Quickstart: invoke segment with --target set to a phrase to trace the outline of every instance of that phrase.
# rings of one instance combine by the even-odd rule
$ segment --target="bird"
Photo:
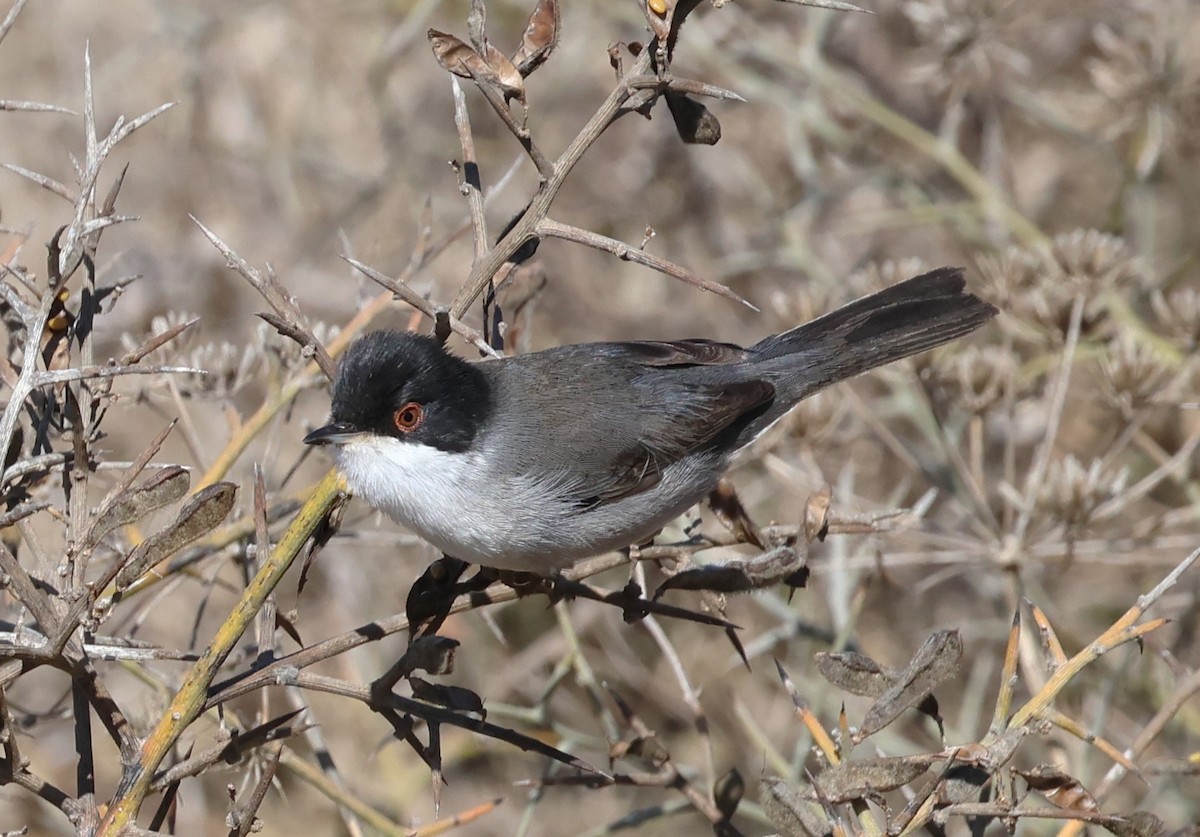
[[[481,567],[549,577],[590,556],[642,544],[714,490],[733,457],[805,398],[833,384],[969,334],[993,318],[998,309],[966,290],[962,268],[939,268],[858,299],[820,317],[746,347],[708,339],[581,343],[472,363],[451,353],[437,339],[407,331],[379,330],[362,335],[347,348],[331,388],[331,422],[307,434],[305,444],[327,446],[351,491],[449,556]]]

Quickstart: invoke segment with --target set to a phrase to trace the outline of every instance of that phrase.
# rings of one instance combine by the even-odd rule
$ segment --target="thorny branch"
[[[1140,319],[1147,306],[1116,301],[1130,272],[1121,249],[1100,234],[1049,238],[951,140],[953,125],[932,134],[805,53],[815,87],[918,152],[962,186],[980,216],[992,216],[1027,249],[1003,264],[981,266],[1012,318],[1001,340],[1015,363],[963,353],[920,363],[923,405],[936,414],[919,432],[951,461],[952,474],[908,509],[880,514],[847,514],[858,502],[851,477],[810,495],[803,522],[758,527],[739,509],[727,529],[587,561],[550,587],[480,585],[447,603],[442,618],[545,592],[615,604],[648,631],[658,678],[645,660],[623,672],[648,710],[659,700],[704,744],[703,771],[677,760],[621,688],[607,693],[589,657],[628,641],[621,633],[597,649],[573,633],[574,608],[557,607],[569,651],[558,659],[533,647],[549,674],[532,709],[432,680],[450,674],[458,642],[433,634],[420,635],[384,675],[361,682],[309,671],[314,665],[401,632],[415,633],[411,613],[396,614],[325,639],[306,638],[275,596],[281,576],[307,546],[310,557],[336,533],[342,488],[333,473],[309,490],[288,493],[256,467],[253,490],[220,483],[305,391],[333,377],[336,357],[397,300],[491,356],[504,349],[504,322],[494,302],[545,237],[582,244],[750,306],[739,294],[662,256],[600,233],[554,220],[550,209],[575,166],[618,119],[665,103],[685,143],[719,139],[717,118],[693,97],[742,103],[730,89],[673,74],[680,28],[695,0],[641,2],[655,39],[612,49],[617,84],[557,158],[550,155],[524,81],[558,46],[559,4],[539,0],[511,59],[487,41],[483,3],[475,0],[468,43],[437,32],[438,59],[451,74],[466,221],[435,241],[427,214],[407,266],[395,278],[348,257],[350,265],[384,288],[335,333],[309,319],[271,267],[259,270],[203,224],[202,234],[268,305],[264,318],[299,354],[268,366],[266,392],[245,418],[237,378],[223,394],[229,437],[205,470],[158,461],[176,417],[192,437],[194,391],[221,385],[222,371],[181,354],[196,319],[168,322],[111,360],[98,355],[97,327],[131,279],[106,284],[97,255],[105,229],[135,220],[115,210],[125,171],[103,192],[105,164],[119,144],[170,107],[169,103],[98,133],[90,54],[84,53],[84,147],[72,182],[5,161],[5,168],[70,206],[69,219],[50,240],[44,277],[20,264],[21,232],[0,259],[0,313],[10,342],[3,378],[0,583],[14,615],[0,624],[0,779],[60,810],[81,833],[141,833],[135,821],[150,793],[164,793],[151,828],[171,828],[180,785],[227,763],[246,765],[241,792],[230,791],[230,833],[253,832],[280,767],[322,792],[380,833],[410,833],[343,783],[330,761],[315,769],[290,742],[315,730],[299,691],[320,691],[362,704],[428,767],[436,813],[449,747],[442,727],[456,727],[541,755],[559,771],[527,786],[660,788],[678,794],[673,802],[627,815],[621,825],[692,810],[719,834],[736,835],[759,811],[743,803],[744,782],[737,770],[718,771],[727,742],[707,701],[715,690],[658,615],[681,615],[726,628],[727,594],[784,584],[792,593],[815,568],[839,597],[832,627],[807,623],[778,595],[747,596],[740,613],[769,616],[772,624],[727,658],[755,661],[806,635],[833,646],[816,664],[833,688],[873,701],[861,718],[844,709],[834,725],[780,668],[800,733],[818,744],[789,757],[743,705],[738,714],[779,778],[763,779],[758,799],[777,829],[825,834],[855,818],[863,833],[910,833],[955,817],[1058,818],[1141,835],[1157,831],[1151,814],[1102,814],[1097,807],[1127,773],[1150,776],[1140,760],[1197,690],[1197,676],[1159,647],[1157,656],[1178,668],[1175,689],[1125,750],[1072,716],[1068,697],[1102,653],[1158,635],[1167,619],[1142,620],[1151,606],[1184,613],[1165,597],[1200,555],[1195,551],[1111,626],[1070,657],[1043,611],[1031,604],[1045,672],[1027,665],[1037,642],[1019,617],[1011,625],[990,732],[981,741],[950,745],[937,699],[970,651],[955,631],[937,631],[908,660],[889,667],[854,649],[874,581],[901,590],[906,566],[936,567],[928,589],[953,576],[1001,570],[1018,602],[1034,566],[1065,559],[1076,573],[1103,551],[1110,561],[1194,547],[1187,507],[1151,515],[1112,534],[1149,504],[1199,496],[1190,462],[1200,435],[1191,431],[1168,443],[1153,425],[1178,409],[1197,332],[1185,296],[1155,301],[1155,328]],[[469,79],[538,175],[524,208],[491,242],[482,164],[459,79]],[[179,586],[198,580],[209,594],[232,591],[241,598],[211,638],[192,612],[199,650],[139,638],[145,618]],[[145,398],[159,376],[172,376],[172,424],[130,461],[111,458],[104,426],[121,383]],[[1109,450],[1086,468],[1064,453],[1082,371],[1096,365],[1122,410]],[[1057,768],[1016,771],[1014,754],[1051,730],[1065,731],[1115,763],[1093,794]],[[926,449],[892,428],[892,401],[858,399],[855,416],[906,473],[893,490],[899,507],[914,483],[943,476]],[[54,716],[73,719],[73,788],[27,754],[25,731]],[[471,273],[445,306],[417,289],[431,262],[468,228],[474,241]],[[899,717],[935,723],[940,748],[899,757],[851,754],[883,727],[903,738]],[[110,660],[166,696],[145,739],[109,682]],[[836,419],[809,403],[763,449],[805,441],[800,459],[812,460]],[[56,703],[27,709],[8,692],[24,675],[44,667],[71,681]],[[100,801],[92,712],[120,754],[125,773],[108,806]],[[574,686],[583,689],[601,730],[572,729],[550,701]],[[1049,431],[1036,445],[1021,448],[1018,409],[1030,407]],[[615,592],[581,580],[628,565],[639,583]],[[60,106],[4,98],[0,111],[74,115]],[[413,832],[431,834],[492,810],[495,802]],[[215,744],[186,738],[205,712],[214,718]],[[242,589],[216,573],[226,561],[238,561],[249,582]],[[702,594],[704,615],[659,600]],[[936,530],[922,519],[945,506],[955,523]],[[26,3],[16,0],[0,25],[2,43]],[[271,686],[285,686],[293,707],[273,711]],[[605,751],[611,764],[598,771],[577,750]],[[867,536],[870,548],[848,556],[845,535]],[[1129,460],[1142,467],[1131,484],[1112,469]],[[970,404],[965,434],[948,405]],[[256,710],[244,712],[233,700],[257,692]],[[486,293],[482,329],[468,311]],[[177,663],[189,664],[181,681],[166,673]],[[901,537],[915,542],[908,553],[890,548]],[[886,796],[902,788],[908,796],[902,808]],[[1032,697],[1015,701],[1022,676]],[[825,142],[847,128],[816,130]],[[529,732],[499,724],[515,717]],[[1061,808],[1031,805],[1037,795]],[[759,32],[756,49],[776,35]]]

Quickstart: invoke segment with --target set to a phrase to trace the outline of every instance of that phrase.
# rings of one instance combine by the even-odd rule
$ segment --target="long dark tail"
[[[782,333],[767,338],[750,348],[762,358],[756,361],[776,385],[780,407],[787,406],[827,386],[885,364],[925,351],[974,331],[998,313],[992,305],[965,291],[964,271],[960,268],[939,268],[850,303],[822,317]]]

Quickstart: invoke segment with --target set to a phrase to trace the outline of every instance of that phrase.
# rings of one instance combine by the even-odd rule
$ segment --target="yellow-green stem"
[[[127,766],[124,776],[97,832],[98,837],[116,837],[134,821],[149,790],[154,773],[188,726],[197,718],[203,707],[208,689],[220,666],[247,629],[251,626],[263,604],[338,498],[343,486],[339,475],[331,470],[317,485],[263,565],[243,592],[241,598],[215,634],[211,643],[189,673],[169,706],[143,744],[137,763]]]

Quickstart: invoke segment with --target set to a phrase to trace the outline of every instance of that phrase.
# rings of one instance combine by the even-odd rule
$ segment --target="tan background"
[[[620,121],[583,160],[554,207],[553,217],[637,244],[654,227],[650,249],[730,286],[762,308],[761,315],[608,256],[552,241],[539,251],[549,281],[527,329],[531,348],[595,339],[700,336],[743,342],[792,324],[869,285],[943,263],[967,265],[974,288],[986,286],[978,259],[1017,241],[1012,229],[957,181],[943,159],[898,139],[811,72],[830,67],[897,115],[945,138],[1018,213],[1049,237],[1094,228],[1119,236],[1126,270],[1116,290],[1155,331],[1150,291],[1196,287],[1197,13],[1184,1],[978,4],[969,0],[879,1],[876,15],[842,15],[757,0],[741,0],[717,11],[703,7],[684,31],[675,72],[738,90],[749,103],[715,103],[725,137],[714,149],[682,146],[664,109]],[[178,105],[119,148],[100,187],[131,163],[118,209],[142,219],[106,233],[99,266],[101,281],[141,273],[105,325],[99,353],[119,353],[121,332],[142,335],[166,311],[201,315],[192,344],[259,345],[261,302],[206,241],[187,216],[194,215],[255,265],[270,263],[313,320],[342,324],[375,289],[338,258],[347,253],[393,276],[408,262],[423,201],[431,200],[435,239],[466,217],[449,160],[458,156],[448,79],[429,56],[427,26],[465,34],[465,3],[32,1],[0,48],[0,96],[82,108],[84,50],[89,44],[99,128],[174,100]],[[968,648],[961,677],[940,696],[951,741],[975,740],[987,728],[1002,644],[1018,591],[1047,609],[1072,651],[1087,642],[1196,544],[1193,469],[1085,537],[1095,549],[1071,563],[1046,517],[1044,548],[1019,554],[1010,565],[945,486],[923,535],[835,540],[814,549],[815,582],[787,607],[775,593],[735,599],[729,612],[760,652],[748,672],[714,631],[668,625],[708,714],[719,772],[736,763],[752,788],[769,767],[743,719],[749,716],[789,758],[803,738],[769,657],[783,659],[831,726],[841,700],[814,675],[810,658],[826,641],[782,638],[794,620],[852,637],[864,652],[899,666],[935,628],[959,627]],[[911,504],[931,486],[927,474],[911,472],[863,418],[882,419],[902,445],[937,473],[947,466],[906,367],[854,385],[856,403],[831,393],[813,411],[839,421],[810,444],[796,431],[734,473],[748,506],[762,520],[796,521],[806,495],[828,481],[846,514]],[[291,579],[280,600],[309,642],[402,609],[409,584],[433,554],[357,504],[298,602]],[[505,796],[505,805],[463,833],[512,834],[526,815],[530,834],[579,833],[666,797],[660,791],[552,789],[530,813],[514,781],[539,776],[541,760],[459,732],[446,732],[443,814]],[[560,50],[529,82],[530,124],[544,149],[560,152],[614,82],[605,51],[611,41],[643,38],[644,23],[634,3],[567,3]],[[504,724],[504,705],[530,706],[569,646],[541,599],[497,611],[503,644],[477,615],[453,621],[447,630],[465,640],[454,682],[476,689]],[[644,630],[585,603],[569,607],[595,674],[632,700],[682,763],[703,766],[703,751],[667,664]],[[367,709],[314,695],[310,719],[321,726],[348,787],[401,824],[433,819],[428,773]],[[1170,673],[1157,655],[1123,651],[1102,662],[1061,707],[1125,747],[1170,688]],[[82,153],[81,119],[57,114],[0,113],[0,159],[73,184],[72,156]],[[326,394],[313,390],[241,460],[230,477],[247,486],[252,461],[263,462],[272,490],[297,491],[321,473],[315,458],[281,486],[300,453],[299,438],[325,416]],[[146,609],[139,635],[176,647],[208,636],[230,606],[230,592],[187,581]],[[10,172],[0,172],[0,225],[29,234],[25,262],[39,268],[43,243],[68,216],[67,204]],[[1113,411],[1098,396],[1096,355],[1077,374],[1055,458],[1072,451],[1087,463],[1111,437]],[[229,398],[189,401],[197,451],[175,436],[162,458],[203,467],[228,438],[228,410],[250,413],[263,397],[262,373]],[[336,832],[341,822],[331,804],[286,770],[262,809],[267,834]],[[1053,340],[1017,358],[1034,377],[1018,422],[988,424],[990,457],[1006,435],[1016,436],[1022,477],[1047,419],[1045,370],[1055,353]],[[162,388],[127,392],[108,423],[113,458],[128,459],[177,410]],[[1106,810],[1151,809],[1180,826],[1198,815],[1196,778],[1154,779],[1150,790],[1128,779]],[[218,832],[241,766],[183,785],[177,834]],[[485,185],[495,184],[520,150],[472,89],[468,93]],[[44,774],[71,788],[71,725],[47,720],[25,747]],[[61,818],[10,787],[0,790],[0,832],[28,821],[34,834],[68,833]],[[470,268],[470,240],[465,235],[413,285],[447,301]],[[1059,734],[1030,748],[1093,781],[1109,767],[1104,757]],[[403,646],[396,637],[325,665],[324,671],[360,681],[386,668]],[[553,719],[602,738],[584,692],[569,683],[550,702]],[[1196,426],[1195,411],[1156,412],[1146,430],[1168,457]],[[489,5],[492,40],[515,46],[528,9],[497,0]],[[534,181],[527,164],[488,212],[493,235],[522,204]],[[1164,734],[1157,757],[1183,757],[1196,749],[1195,704]],[[125,676],[120,692],[139,724],[155,718],[163,697]],[[58,674],[38,672],[12,698],[32,708],[66,686]],[[1187,666],[1199,662],[1188,619],[1155,640]],[[939,746],[928,728],[910,720],[888,740],[895,752]],[[700,819],[689,814],[644,825],[645,834],[699,833]],[[1193,578],[1163,608],[1183,617],[1196,605]],[[1117,461],[1142,476],[1155,466],[1143,449]],[[199,573],[240,584],[240,570],[212,564]],[[102,796],[118,776],[115,756],[99,773]],[[410,313],[399,303],[380,322],[404,326]],[[1133,543],[1118,540],[1161,518],[1157,531]],[[965,417],[952,392],[947,425],[961,427]],[[604,748],[596,737],[583,755],[603,765]],[[182,668],[160,663],[153,669],[172,683]],[[1008,344],[996,326],[976,344]],[[998,478],[986,486],[992,503],[1003,506]],[[877,271],[864,267],[887,260],[916,260]]]

